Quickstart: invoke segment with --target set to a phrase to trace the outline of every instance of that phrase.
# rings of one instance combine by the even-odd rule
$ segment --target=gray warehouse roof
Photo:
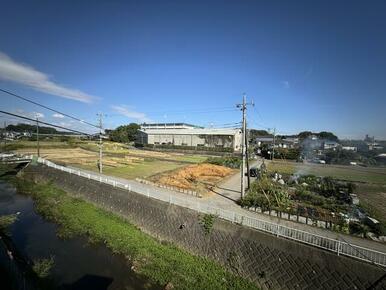
[[[197,128],[198,129],[149,129],[139,130],[142,132],[147,134],[166,135],[235,135],[242,132],[241,131],[240,129],[209,129],[211,128],[205,129],[201,129]]]

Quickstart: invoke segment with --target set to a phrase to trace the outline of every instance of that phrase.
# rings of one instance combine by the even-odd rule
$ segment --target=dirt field
[[[202,163],[204,164],[191,165],[183,168],[153,176],[149,179],[154,182],[160,183],[165,185],[194,190],[199,192],[203,195],[209,195],[208,188],[210,185],[214,185],[220,181],[224,178],[230,175],[236,171],[226,167],[210,164]]]
[[[167,160],[181,162],[197,163],[205,161],[209,157],[204,155],[196,155],[179,153],[169,152],[161,152],[146,150],[131,148],[129,148],[123,144],[114,142],[105,142],[103,148],[105,153],[108,153],[120,155],[127,155],[146,158],[152,158],[162,160]],[[83,142],[78,144],[80,148],[88,150],[97,152],[99,149],[95,142]]]
[[[126,154],[119,156],[105,154],[103,157],[103,165],[104,173],[119,177],[130,179],[138,177],[146,177],[166,171],[172,170],[187,165],[179,161],[169,160],[159,160],[154,158],[153,151],[152,154],[150,157],[144,154],[143,157],[132,156],[128,154]],[[87,150],[80,148],[68,149],[64,148],[58,149],[46,149],[42,148],[40,152],[42,157],[57,163],[65,165],[70,165],[98,172],[98,160],[99,156],[97,152]],[[36,149],[20,149],[16,152],[24,154],[36,154]]]
[[[203,194],[208,193],[208,186],[204,183],[215,184],[227,176],[233,173],[234,170],[221,166],[209,164],[201,163],[207,159],[207,156],[199,155],[188,155],[179,153],[148,151],[144,150],[130,149],[123,144],[111,142],[105,142],[103,147],[104,151],[103,162],[103,173],[110,175],[128,179],[141,178],[146,178],[163,184],[182,188],[195,190]],[[73,148],[50,148],[43,147],[40,151],[41,157],[45,158],[59,164],[73,166],[98,172],[98,166],[99,152],[95,142],[84,141],[76,143],[79,147]],[[19,148],[16,153],[27,154],[36,154],[36,148]]]

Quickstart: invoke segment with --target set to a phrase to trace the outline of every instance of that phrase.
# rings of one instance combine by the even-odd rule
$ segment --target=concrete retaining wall
[[[231,270],[253,281],[263,289],[367,289],[384,274],[384,269],[356,260],[292,241],[277,237],[224,221],[216,218],[211,232],[206,234],[200,222],[201,218],[197,212],[120,189],[40,165],[41,166],[30,166],[25,169],[26,176],[37,181],[51,181],[57,186],[76,196],[79,196],[101,207],[122,215],[145,232],[161,240],[166,240],[178,245],[193,253],[205,256],[217,261]],[[386,289],[386,280],[384,282],[373,289]],[[186,225],[183,229],[179,228],[182,224]]]

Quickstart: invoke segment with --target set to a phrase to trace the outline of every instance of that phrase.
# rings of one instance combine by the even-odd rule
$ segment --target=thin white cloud
[[[281,82],[282,84],[285,89],[289,89],[290,87],[290,82],[288,81],[283,81]]]
[[[43,113],[34,111],[30,112],[25,111],[22,109],[16,109],[14,113],[28,118],[34,119],[38,118],[40,119],[45,118],[45,115]],[[19,121],[22,122],[26,122],[23,120]]]
[[[35,112],[34,111],[35,117],[40,119],[45,117],[43,113]]]
[[[124,105],[116,106],[118,105],[111,105],[111,108],[116,112],[128,118],[136,120],[140,122],[144,122],[147,123],[151,122],[151,119],[148,118],[145,113],[137,112],[131,109]]]
[[[52,114],[53,119],[54,118],[58,118],[62,119],[65,117],[63,115],[58,113],[56,113]]]
[[[1,52],[0,53],[0,79],[13,82],[24,85],[30,87],[35,90],[52,95],[74,100],[86,103],[91,103],[96,97],[83,92],[79,90],[66,87],[62,85],[56,83],[51,80],[49,76],[28,65],[21,63],[16,62],[7,55]]]

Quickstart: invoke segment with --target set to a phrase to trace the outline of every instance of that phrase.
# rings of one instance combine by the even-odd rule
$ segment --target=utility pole
[[[248,185],[247,187],[249,190],[250,186],[250,172],[249,161],[249,157],[248,146],[249,148],[248,139],[248,131],[246,131],[245,135],[244,133],[245,139],[246,155],[247,174],[247,183]]]
[[[274,128],[273,135],[273,146],[272,151],[271,160],[274,161],[275,149],[275,142],[276,132],[276,128]]]
[[[103,119],[103,115],[102,113],[98,113],[99,123],[100,132],[99,133],[99,167],[99,173],[101,173],[103,172],[102,157],[103,154],[102,149],[103,148],[102,137]]]
[[[246,134],[246,115],[247,105],[254,105],[252,101],[252,103],[246,103],[246,96],[244,93],[243,98],[243,103],[241,104],[237,104],[236,106],[241,109],[242,113],[242,135],[243,133],[242,140],[242,157],[241,178],[241,198],[244,198],[245,194],[245,174],[246,154],[247,141]],[[248,174],[249,176],[249,172],[248,170]]]
[[[7,146],[6,142],[7,134],[7,130],[6,121],[4,121],[4,129],[3,133],[4,143],[4,151],[6,151],[6,144]]]
[[[39,136],[39,121],[37,115],[36,117],[36,134],[37,138],[36,136],[37,144],[37,154],[39,158],[40,156],[40,151]]]

